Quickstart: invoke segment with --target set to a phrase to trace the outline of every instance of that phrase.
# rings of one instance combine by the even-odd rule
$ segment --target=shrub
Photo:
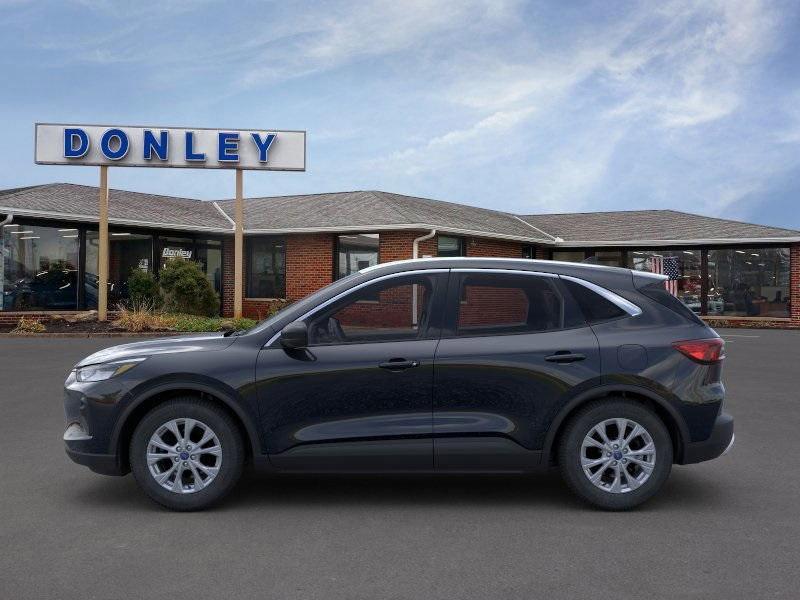
[[[180,259],[173,259],[168,261],[160,273],[160,284],[164,300],[164,307],[168,312],[183,313],[201,316],[211,316],[217,313],[219,306],[219,301],[216,294],[207,278],[197,263]]]
[[[162,303],[162,299],[158,282],[152,273],[137,268],[132,271],[127,282],[128,286],[129,300],[131,306],[150,306],[154,309],[160,307]]]
[[[21,317],[16,326],[11,332],[13,334],[36,333],[41,333],[46,331],[45,326],[37,319],[33,318]]]

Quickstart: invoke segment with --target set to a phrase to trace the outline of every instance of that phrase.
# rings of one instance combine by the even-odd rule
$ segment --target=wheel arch
[[[147,413],[157,406],[171,399],[183,396],[194,396],[214,402],[231,415],[241,433],[247,460],[251,459],[261,451],[260,439],[252,423],[252,419],[235,399],[233,394],[221,387],[209,383],[189,380],[178,380],[149,387],[136,395],[129,403],[114,430],[110,444],[112,452],[116,452],[122,471],[126,472],[130,470],[129,453],[129,444],[136,426]]]
[[[575,397],[566,405],[561,410],[552,421],[545,439],[542,457],[543,464],[547,466],[554,463],[560,437],[569,419],[583,406],[592,401],[610,397],[620,397],[636,401],[652,409],[665,425],[670,435],[673,446],[673,462],[678,461],[683,454],[684,444],[690,439],[688,431],[680,415],[670,402],[651,390],[639,386],[618,384],[603,386],[589,390]]]

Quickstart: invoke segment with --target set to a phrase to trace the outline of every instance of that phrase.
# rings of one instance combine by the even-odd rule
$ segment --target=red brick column
[[[535,250],[535,259],[541,259],[545,260],[550,258],[550,249],[546,247],[542,246],[537,246]]]
[[[790,308],[792,325],[800,326],[800,244],[795,244],[790,247]]]
[[[232,236],[223,238],[223,247],[222,251],[223,255],[222,276],[221,309],[221,314],[226,317],[233,317],[234,291],[234,239]]]
[[[288,300],[294,301],[304,297],[331,283],[333,279],[334,242],[335,238],[333,234],[300,234],[286,236],[286,296]]]

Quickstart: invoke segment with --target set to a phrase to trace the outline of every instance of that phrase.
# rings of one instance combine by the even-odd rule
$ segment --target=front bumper
[[[725,453],[732,447],[735,438],[734,433],[734,421],[732,416],[726,412],[721,412],[716,419],[710,435],[706,440],[686,444],[679,464],[692,464],[714,459]]]
[[[93,472],[105,475],[110,475],[119,476],[124,475],[128,472],[121,467],[117,456],[112,454],[96,454],[73,449],[66,443],[65,451],[68,457],[74,462],[80,465],[88,467]]]

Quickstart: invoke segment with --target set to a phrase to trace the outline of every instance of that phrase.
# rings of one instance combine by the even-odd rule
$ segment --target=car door
[[[557,275],[521,271],[453,269],[451,273],[443,334],[437,350],[434,385],[434,444],[435,468],[443,470],[527,470],[538,465],[548,425],[568,398],[599,381],[601,370],[597,339]]]
[[[440,269],[385,276],[351,290],[315,309],[301,319],[308,326],[309,342],[307,349],[285,350],[277,339],[259,352],[256,377],[262,430],[273,465],[284,470],[344,471],[432,470],[432,409],[433,359],[441,328],[441,314],[446,294],[447,270]]]

